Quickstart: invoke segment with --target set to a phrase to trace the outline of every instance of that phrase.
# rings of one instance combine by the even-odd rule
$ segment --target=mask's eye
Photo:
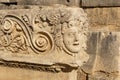
[[[72,32],[67,35],[70,37],[74,37],[74,32],[73,34]]]

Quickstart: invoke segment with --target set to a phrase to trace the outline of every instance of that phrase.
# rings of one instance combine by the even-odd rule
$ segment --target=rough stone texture
[[[0,67],[0,72],[1,70],[0,76],[0,80],[24,80],[22,79],[27,80],[49,80],[47,79],[52,80],[57,80],[55,79],[60,80],[69,80],[70,76],[69,77],[69,73],[58,73],[54,74],[56,73],[44,72],[37,71],[25,69],[16,68],[8,67]]]
[[[90,28],[90,31],[120,31],[120,14],[119,16],[120,12],[120,8],[118,7],[114,8],[93,8],[85,9],[85,10],[88,15]]]
[[[106,7],[110,6],[111,8],[111,6],[115,7],[116,6],[120,6],[120,1],[118,0],[82,0],[82,7],[105,7],[106,5]]]
[[[87,79],[87,74],[80,69],[82,68],[78,68],[77,75],[77,80],[87,80],[88,78]]]
[[[56,63],[60,63],[64,62],[69,64],[73,63],[76,65],[80,65],[81,65],[81,61],[80,64],[78,59],[78,64],[74,63],[74,60],[76,57],[76,61],[81,55],[83,58],[83,63],[84,61],[84,57],[86,56],[85,60],[87,60],[87,55],[84,51],[86,39],[87,39],[85,34],[82,34],[82,39],[80,35],[79,37],[78,31],[79,29],[81,33],[86,33],[87,29],[86,14],[84,14],[83,10],[79,8],[68,8],[64,6],[62,6],[57,8],[53,7],[44,7],[40,9],[36,7],[36,10],[34,9],[18,10],[1,10],[1,39],[0,43],[2,51],[6,51],[7,50],[8,51],[7,54],[3,55],[3,59],[8,53],[8,57],[5,58],[8,59],[15,60],[16,58],[11,55],[14,55],[19,56],[19,53],[21,57],[22,55],[21,60],[18,56],[18,60],[21,61],[28,61],[38,63],[47,64],[47,66],[49,62],[50,65]],[[71,36],[73,32],[71,31],[75,30],[76,32],[71,39],[68,36],[70,32],[68,31],[69,29],[70,26]],[[57,57],[63,56],[67,58],[62,59],[58,58]],[[68,47],[67,41],[71,41],[71,43]],[[30,60],[27,60],[27,55],[30,56]],[[77,40],[74,42],[74,35]],[[41,44],[41,40],[43,40],[44,44]],[[82,22],[80,26],[80,23],[81,21],[85,23],[84,25]],[[82,52],[79,56],[79,54],[76,54],[80,52]],[[44,60],[45,58],[49,58],[48,60]],[[76,16],[77,13],[82,13],[80,14]],[[77,23],[77,19],[78,17],[79,21]],[[56,54],[56,58],[55,59],[54,57]],[[65,34],[63,36],[63,33],[67,33]],[[21,41],[19,43],[16,41]],[[44,56],[43,54],[48,54]],[[34,62],[34,58],[36,56],[35,60]],[[22,12],[20,15],[19,12]],[[74,29],[77,28],[78,30]],[[75,44],[76,45],[73,45],[71,44]],[[2,54],[4,52],[1,52],[1,53]],[[74,12],[74,13],[72,12],[73,10]],[[29,45],[30,47],[30,48],[28,47]],[[35,12],[37,13],[32,13]],[[27,38],[28,40],[25,39]],[[59,11],[60,9],[60,13]],[[68,24],[68,28],[67,26]],[[73,37],[73,41],[72,39]],[[23,56],[23,60],[22,58]]]
[[[117,80],[117,76],[118,77],[120,73],[119,66],[119,61],[120,55],[119,56],[120,51],[119,53],[120,48],[119,50],[120,46],[120,33],[118,32],[93,32],[88,36],[90,36],[88,44],[88,52],[90,56],[88,63],[86,63],[86,65],[82,67],[83,71],[84,69],[86,73],[87,72],[88,74],[92,74],[90,75],[89,75],[89,79],[87,80]],[[95,45],[92,45],[93,44]]]
[[[81,8],[71,7],[67,7],[59,5],[54,4],[64,4],[68,6],[72,6],[81,5],[80,0],[52,0],[54,1],[46,0],[16,0],[17,4],[10,3],[11,0],[1,0],[0,9],[0,48],[0,69],[2,73],[0,75],[0,80],[23,80],[23,76],[25,80],[35,80],[33,79],[44,80],[58,80],[120,80],[120,47],[119,49],[120,43],[120,31],[119,33],[120,27],[120,8],[115,6],[119,6],[119,1],[115,0],[109,0],[107,3],[107,0],[83,0],[82,7],[87,7],[83,9],[88,14],[89,22],[89,31],[90,32],[86,33],[87,29],[85,25],[88,25],[86,21],[86,15]],[[73,37],[76,41],[79,40],[80,42],[75,42],[75,45],[84,43],[86,43],[75,48],[71,45],[67,45],[67,42],[74,43]],[[44,47],[46,48],[41,49],[41,45],[46,39],[49,47]],[[74,54],[78,50],[81,49],[79,53],[83,53],[85,55],[79,55],[82,57],[78,57],[78,55]],[[68,37],[69,33],[74,33],[72,37]],[[78,33],[84,33],[81,38]],[[51,5],[44,7],[40,5]],[[69,22],[67,18],[72,18]],[[60,42],[65,39],[62,44]],[[84,65],[84,61],[88,61]],[[82,30],[78,31],[80,27]],[[5,74],[9,75],[7,77],[3,77],[7,75]],[[76,31],[74,32],[70,32],[68,31]],[[98,8],[93,8],[94,7],[100,7]],[[90,6],[91,8],[86,8]],[[81,16],[82,12],[84,14]],[[115,7],[109,7],[113,6]],[[81,22],[81,24],[78,23]],[[61,37],[62,34],[62,39]]]
[[[120,6],[120,1],[118,0],[0,0],[0,3],[8,4],[17,3],[19,5],[48,5],[46,6],[50,5],[59,4],[63,4],[69,6],[76,6],[89,8],[92,7],[111,7],[112,6],[113,7]]]
[[[0,0],[0,3],[12,3],[16,2],[16,0]]]
[[[46,74],[40,75],[42,76],[46,76],[47,72],[52,72],[51,73],[50,75],[59,73],[63,76],[65,72],[69,77],[70,78],[60,79],[63,80],[77,80],[77,73],[78,67],[80,67],[86,63],[89,58],[89,56],[86,52],[87,33],[88,31],[88,22],[86,13],[84,12],[82,8],[73,7],[69,7],[62,5],[57,5],[53,6],[40,6],[42,7],[37,6],[27,9],[18,9],[4,10],[0,10],[0,64],[4,66],[12,67],[17,68],[22,68],[26,69],[42,71],[46,72]],[[56,76],[50,78],[50,80],[56,80]],[[44,77],[43,78],[42,80],[44,80],[49,79]],[[83,76],[86,76],[84,72]],[[5,74],[4,72],[3,75]]]
[[[70,6],[79,6],[80,4],[80,0],[17,0],[18,5],[49,5],[60,4],[64,4]]]

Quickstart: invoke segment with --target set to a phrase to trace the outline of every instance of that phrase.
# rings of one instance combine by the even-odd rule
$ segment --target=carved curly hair
[[[61,23],[56,25],[54,31],[54,36],[55,34],[54,38],[55,36],[54,40],[55,39],[56,46],[60,48],[61,49],[62,49],[64,44],[63,45],[63,40],[62,33],[65,32],[63,31],[68,29],[66,28],[75,27],[79,27],[82,33],[85,34],[87,33],[88,29],[88,22],[87,15],[82,8],[61,8],[63,9],[60,8],[59,10],[61,15],[62,14],[66,14],[66,16],[64,15],[65,17],[60,18],[62,19],[62,22]]]

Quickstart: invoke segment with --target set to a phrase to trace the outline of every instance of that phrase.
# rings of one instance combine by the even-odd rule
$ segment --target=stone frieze
[[[1,10],[0,17],[0,62],[2,65],[15,67],[30,68],[45,71],[53,71],[51,72],[60,71],[66,71],[69,65],[70,70],[75,69],[79,66],[81,66],[87,61],[89,57],[87,53],[86,52],[86,45],[87,37],[88,25],[87,16],[83,10],[84,9],[74,7],[58,6],[52,6],[54,7],[46,6],[42,6],[44,7],[39,7],[31,9],[11,10]]]

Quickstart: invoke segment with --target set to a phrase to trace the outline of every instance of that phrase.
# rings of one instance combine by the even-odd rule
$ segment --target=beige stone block
[[[120,23],[119,25],[120,21],[120,14],[119,16],[120,12],[120,8],[118,7],[113,7],[109,8],[93,8],[85,9],[86,13],[87,12],[89,20],[90,30],[91,31],[97,31],[95,30],[100,31],[120,31]]]
[[[17,0],[18,5],[47,5],[48,6],[49,5],[62,4],[69,6],[79,6],[80,4],[80,0]]]
[[[32,77],[30,79],[34,79],[34,74],[33,76],[31,75],[32,71],[35,75],[38,75],[42,77],[41,80],[71,80],[77,80],[77,69],[86,63],[89,58],[89,56],[86,51],[87,36],[88,28],[88,23],[87,16],[83,9],[82,8],[74,7],[69,7],[62,5],[56,5],[52,6],[35,6],[31,8],[27,9],[18,9],[4,10],[0,10],[0,60],[0,64],[7,67],[7,68],[4,67],[2,68],[4,73],[0,75],[5,75],[4,69],[9,71],[9,69],[9,67],[10,67],[14,68],[10,70],[10,72],[14,72],[19,71],[16,74],[20,75],[17,79],[15,76],[17,75],[11,76],[13,75],[8,74],[9,76],[7,78],[1,77],[1,79],[11,79],[16,78],[14,79],[19,80],[23,79],[23,77],[27,80],[30,78],[28,76],[28,78],[23,75],[21,75],[20,76],[22,70],[24,73],[24,69],[28,69],[31,71],[29,72],[25,72],[26,76],[27,75]],[[61,76],[65,74],[67,74],[65,76],[61,77]],[[18,69],[16,71],[16,68],[20,68]],[[38,74],[33,72],[38,72]]]
[[[89,74],[89,79],[87,80],[102,80],[100,79],[107,80],[116,80],[119,76],[120,70],[119,63],[119,59],[120,55],[119,57],[120,49],[119,51],[120,45],[120,40],[119,42],[120,37],[120,33],[118,32],[91,32],[89,36],[90,36],[89,41],[88,39],[88,43],[87,47],[88,45],[87,51],[90,56],[89,61],[88,59],[88,63],[87,63],[83,66],[82,67],[83,71],[84,71]]]
[[[0,76],[0,80],[70,80],[69,77],[69,73],[57,73],[43,72],[31,70],[26,69],[14,68],[8,67],[4,67],[0,66],[0,72],[1,70]]]
[[[82,0],[82,7],[107,7],[105,6],[110,7],[118,6],[119,8],[120,4],[120,1],[118,0]]]
[[[0,3],[15,3],[17,1],[15,0],[0,0]]]

